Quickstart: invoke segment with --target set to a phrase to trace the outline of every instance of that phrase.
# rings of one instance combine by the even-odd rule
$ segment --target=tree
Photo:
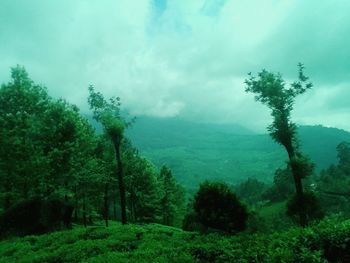
[[[162,193],[160,202],[162,218],[162,223],[165,225],[174,225],[176,221],[177,217],[183,213],[184,205],[183,207],[184,201],[184,191],[180,185],[176,181],[172,174],[171,170],[167,166],[163,165],[161,168],[159,175],[159,178],[162,190]]]
[[[112,142],[115,150],[115,156],[117,164],[117,173],[119,188],[120,199],[122,219],[122,224],[127,224],[126,205],[126,194],[124,181],[123,166],[121,156],[121,146],[124,136],[124,131],[127,126],[127,124],[120,114],[120,99],[112,97],[108,102],[100,92],[95,92],[94,87],[90,85],[89,90],[89,96],[88,101],[91,109],[93,110],[94,118],[102,124],[105,132],[108,135]]]
[[[3,206],[5,210],[18,200],[25,199],[39,190],[34,188],[39,186],[40,176],[49,172],[49,168],[40,143],[37,139],[38,132],[40,131],[40,118],[47,109],[50,102],[46,89],[41,86],[35,84],[29,77],[25,69],[19,65],[11,69],[11,81],[7,84],[2,84],[0,91],[0,176],[1,182],[0,187],[2,195]]]
[[[250,92],[255,94],[255,99],[268,106],[271,110],[271,114],[273,118],[272,124],[268,126],[268,130],[271,136],[275,141],[283,146],[287,152],[294,181],[297,198],[299,200],[303,200],[303,190],[302,179],[311,174],[314,166],[301,154],[296,134],[296,126],[291,119],[291,115],[296,97],[304,93],[313,86],[312,84],[304,74],[304,67],[302,64],[298,64],[298,80],[294,82],[288,88],[280,73],[275,74],[264,70],[259,73],[257,78],[253,76],[249,72],[249,78],[245,80],[246,88],[246,92]],[[307,219],[303,209],[299,209],[299,221],[300,225],[305,226],[307,223]]]
[[[207,228],[211,228],[231,233],[236,233],[245,229],[248,216],[248,214],[245,206],[241,204],[241,203],[233,192],[229,188],[226,184],[217,182],[210,182],[206,181],[200,185],[200,187],[194,198],[193,206],[195,213],[195,217],[201,224]]]
[[[47,94],[46,88],[36,84],[31,80],[23,67],[18,66],[13,68],[10,82],[1,86],[0,92],[0,201],[3,205],[3,211],[16,203],[34,198],[38,198],[44,201],[50,198],[64,199],[75,202],[75,215],[82,200],[84,204],[92,203],[87,201],[87,193],[96,188],[96,182],[93,186],[90,182],[95,182],[97,174],[92,172],[95,168],[93,150],[96,143],[95,131],[85,118],[81,116],[77,107],[61,99],[55,100]]]
[[[280,168],[275,171],[275,175],[274,177],[272,186],[264,192],[263,197],[273,202],[276,202],[285,200],[292,196],[295,190],[295,188],[293,178],[290,167],[286,167],[285,169],[280,169]]]
[[[130,213],[130,219],[134,222],[160,222],[160,201],[162,189],[161,184],[158,180],[158,172],[155,166],[148,160],[140,155],[138,151],[131,145],[130,141],[126,140],[124,142],[123,160],[124,159],[125,182],[127,198],[127,206]]]
[[[350,143],[346,142],[341,142],[336,148],[338,155],[338,165],[331,165],[328,169],[322,170],[319,178],[317,184],[317,189],[320,194],[323,206],[327,208],[327,212],[340,212],[344,213],[348,215],[350,214],[350,204],[349,206],[350,190]]]
[[[342,142],[336,147],[338,154],[337,154],[339,161],[339,168],[348,176],[350,176],[350,142]]]
[[[288,201],[287,206],[287,215],[291,218],[298,221],[299,220],[298,216],[301,213],[305,214],[307,221],[318,220],[323,218],[324,216],[324,212],[321,207],[318,200],[313,192],[305,192],[302,197],[302,199],[298,199],[301,197],[297,195],[295,195]],[[303,211],[299,210],[303,209]]]

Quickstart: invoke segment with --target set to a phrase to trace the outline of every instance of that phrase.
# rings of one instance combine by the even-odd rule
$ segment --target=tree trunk
[[[114,220],[117,220],[117,212],[116,201],[116,197],[114,192],[113,197],[113,214]]]
[[[121,158],[120,149],[120,142],[115,142],[114,144],[115,148],[117,164],[117,172],[119,187],[120,196],[121,210],[121,216],[122,224],[126,224],[127,223],[126,210],[126,197],[124,181],[123,174],[123,170]]]
[[[108,183],[105,184],[104,199],[104,213],[105,223],[106,227],[108,227],[109,213],[108,196]]]
[[[65,192],[64,199],[67,204],[68,201],[68,197],[67,193],[68,189],[68,183],[65,179],[64,184]]]
[[[296,192],[297,198],[301,203],[299,205],[301,209],[300,208],[299,219],[299,224],[303,227],[307,225],[307,219],[305,211],[303,196],[304,197],[302,182],[302,177],[298,172],[295,167],[294,162],[296,156],[294,148],[290,138],[288,145],[285,145],[288,155],[291,166],[292,173],[295,185]]]
[[[4,186],[5,190],[5,196],[3,206],[4,211],[5,211],[10,208],[12,203],[10,202],[12,201],[10,195],[11,191],[12,193],[12,188],[10,182],[10,180],[7,178],[12,178],[11,177],[10,173],[7,174],[10,175],[6,178]]]
[[[84,227],[87,227],[87,223],[86,210],[86,202],[85,197],[85,193],[84,191],[83,198],[83,219]]]
[[[74,215],[74,219],[76,223],[78,220],[78,197],[77,192],[77,188],[76,184],[74,189],[75,197],[75,204]]]

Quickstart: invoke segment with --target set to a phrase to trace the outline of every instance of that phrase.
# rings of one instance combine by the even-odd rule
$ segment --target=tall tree
[[[158,180],[158,172],[153,164],[143,157],[139,155],[138,150],[131,146],[131,142],[125,141],[123,155],[125,167],[127,200],[127,205],[130,212],[130,219],[136,222],[159,222],[160,214],[160,194],[162,190],[161,185]]]
[[[168,225],[173,225],[173,223],[176,211],[175,204],[175,191],[176,187],[174,178],[172,175],[171,171],[168,167],[164,166],[163,165],[160,171],[160,178],[161,182],[163,185],[163,192],[161,200],[161,209],[163,220],[163,224]]]
[[[16,202],[38,196],[44,198],[53,196],[67,199],[74,196],[77,191],[73,191],[79,182],[81,172],[90,173],[85,165],[92,156],[92,147],[95,135],[94,131],[90,124],[80,115],[77,107],[62,100],[55,100],[50,97],[44,87],[37,85],[31,80],[23,67],[18,66],[12,69],[11,81],[7,84],[3,84],[0,89],[0,179],[2,183],[0,187],[1,192],[0,199],[4,204],[5,209]]]
[[[272,124],[268,126],[268,130],[271,136],[275,141],[283,146],[287,152],[289,159],[289,163],[293,177],[296,191],[297,199],[300,203],[299,205],[303,207],[303,190],[302,179],[311,173],[313,167],[301,153],[299,147],[296,134],[296,124],[292,122],[291,115],[296,97],[302,94],[312,87],[312,84],[304,74],[304,66],[299,63],[298,66],[298,80],[287,86],[280,73],[275,74],[264,70],[259,73],[257,78],[253,76],[249,72],[249,78],[245,80],[246,88],[246,92],[250,92],[255,94],[255,99],[268,106],[271,110],[271,114],[273,118]],[[307,218],[305,213],[300,208],[299,221],[302,226],[307,225]]]
[[[94,118],[103,125],[104,130],[111,140],[113,144],[115,151],[115,156],[117,164],[117,173],[119,188],[121,210],[122,224],[127,224],[126,205],[126,197],[124,179],[122,158],[121,157],[121,147],[124,136],[124,131],[127,126],[126,121],[122,117],[120,113],[120,101],[119,97],[115,98],[114,97],[107,101],[101,93],[95,91],[93,86],[89,86],[89,96],[88,101],[91,109],[93,110]]]
[[[37,139],[40,123],[40,118],[47,109],[50,101],[45,88],[35,84],[29,77],[25,69],[19,65],[11,69],[11,81],[7,84],[2,85],[0,91],[0,178],[1,182],[0,187],[2,195],[3,206],[5,210],[15,202],[29,197],[38,191],[34,188],[39,185],[40,175],[48,173],[49,169],[45,161],[46,159],[42,151],[42,145]]]
[[[339,161],[339,166],[347,176],[350,176],[350,142],[342,142],[336,147],[338,154],[337,154]]]

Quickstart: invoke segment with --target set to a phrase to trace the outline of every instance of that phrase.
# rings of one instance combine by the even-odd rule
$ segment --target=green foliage
[[[300,212],[303,211],[307,217],[307,221],[310,222],[314,220],[318,220],[324,217],[324,212],[322,209],[316,196],[313,192],[304,192],[302,196],[296,195],[295,195],[288,201],[287,206],[287,215],[293,219],[297,222],[299,220],[298,215],[300,215]]]
[[[193,207],[198,221],[205,227],[232,233],[240,232],[246,228],[246,223],[248,216],[246,208],[238,199],[235,194],[231,191],[227,185],[223,183],[211,182],[206,181],[200,185],[200,187],[194,198]]]
[[[295,184],[296,193],[299,201],[303,201],[302,196],[303,190],[302,179],[313,173],[314,166],[308,159],[302,155],[299,149],[299,144],[296,135],[296,124],[291,121],[291,114],[296,96],[302,94],[307,90],[311,88],[312,84],[304,74],[304,66],[298,63],[299,71],[298,81],[293,82],[288,88],[280,73],[275,74],[264,70],[258,74],[258,78],[257,79],[249,73],[249,79],[245,80],[246,88],[246,92],[251,92],[255,94],[255,99],[266,105],[270,108],[273,121],[267,128],[271,137],[285,148],[289,158],[289,164],[291,169]],[[307,224],[305,211],[299,208],[299,222],[301,226]]]
[[[269,200],[273,202],[277,202],[282,201],[287,199],[295,192],[294,183],[290,168],[288,167],[284,169],[278,169],[275,171],[275,175],[274,177],[272,186],[263,193],[263,198]]]
[[[249,178],[233,188],[238,197],[243,200],[250,205],[254,205],[263,200],[262,195],[267,188],[266,184],[254,178]]]
[[[129,213],[129,217],[132,222],[160,222],[160,202],[162,189],[157,177],[158,177],[158,172],[153,164],[146,159],[140,156],[136,149],[129,144],[124,146],[125,149],[123,154],[125,173],[125,184],[127,196],[127,206]]]
[[[86,225],[94,220],[104,218],[107,224],[112,210],[114,219],[118,218],[120,209],[116,204],[116,198],[121,191],[118,187],[117,176],[121,167],[121,157],[125,158],[125,165],[129,178],[127,178],[129,203],[129,212],[134,214],[134,222],[160,222],[160,206],[164,185],[160,180],[158,171],[150,162],[138,154],[134,155],[136,151],[127,140],[124,135],[125,128],[129,125],[120,114],[120,98],[105,100],[102,94],[94,91],[93,87],[89,87],[90,93],[89,102],[96,118],[105,127],[105,134],[98,136],[88,120],[81,116],[77,107],[68,103],[62,99],[56,100],[50,97],[44,87],[37,85],[31,80],[23,67],[18,66],[12,70],[12,80],[0,87],[0,213],[4,212],[15,203],[38,197],[43,200],[53,197],[70,202],[74,205],[74,218],[76,222],[81,221]]]
[[[343,171],[346,175],[350,176],[350,142],[342,142],[337,146],[337,150],[338,154],[337,156],[339,161],[339,166]]]
[[[166,225],[178,225],[181,220],[184,213],[185,194],[185,190],[178,184],[172,174],[171,170],[167,167],[163,165],[160,170],[159,179],[161,186],[162,191],[161,196],[160,204],[162,217],[162,223]]]
[[[93,111],[93,115],[96,120],[101,123],[106,133],[111,139],[115,143],[120,144],[123,138],[125,129],[128,124],[122,117],[120,113],[120,107],[121,105],[119,97],[111,97],[108,102],[100,92],[96,92],[93,86],[89,86],[89,95],[88,100],[91,110]]]
[[[109,228],[98,227],[76,228],[70,231],[62,231],[40,236],[30,236],[0,241],[0,262],[31,262],[64,262],[68,263],[77,262],[203,262],[278,263],[282,262],[289,263],[302,262],[306,263],[349,262],[350,241],[350,220],[344,221],[336,217],[324,219],[319,224],[304,228],[293,228],[283,232],[268,234],[240,234],[233,236],[225,236],[217,234],[202,235],[164,226],[152,224],[148,225],[113,225]]]
[[[316,182],[317,187],[316,188],[319,193],[322,203],[322,204],[326,209],[328,213],[338,213],[340,212],[346,215],[350,215],[350,206],[349,202],[350,196],[350,163],[348,159],[349,153],[349,144],[345,142],[341,142],[337,147],[338,157],[339,161],[337,165],[331,165],[329,168],[322,171],[321,172],[320,176]]]
[[[12,69],[12,81],[1,86],[0,93],[0,177],[1,183],[0,187],[3,194],[0,198],[4,209],[9,208],[15,202],[37,196],[47,197],[55,195],[67,199],[73,194],[73,190],[78,181],[78,174],[86,168],[85,164],[90,160],[90,151],[94,144],[94,135],[92,127],[80,116],[77,108],[62,100],[54,100],[48,96],[45,88],[35,84],[29,78],[24,68],[18,66]]]
[[[230,184],[236,184],[250,178],[254,178],[266,183],[271,183],[276,169],[285,167],[286,152],[266,135],[253,134],[234,126],[224,126],[217,124],[200,124],[193,122],[187,122],[176,119],[164,119],[139,117],[130,129],[126,129],[126,134],[132,141],[134,146],[138,148],[141,154],[146,157],[159,167],[166,163],[172,171],[174,176],[180,183],[188,188],[195,188],[205,180],[222,180]],[[350,133],[343,130],[318,126],[298,126],[298,132],[301,150],[315,162],[315,172],[319,172],[337,161],[336,146],[342,141],[350,141]]]
[[[126,193],[124,180],[124,176],[123,165],[121,155],[121,148],[124,136],[124,131],[126,124],[125,120],[121,117],[120,112],[120,99],[112,97],[107,101],[101,93],[95,91],[93,86],[89,86],[89,95],[88,100],[90,108],[93,112],[95,120],[96,120],[102,124],[106,134],[112,142],[114,147],[117,165],[117,175],[118,181],[120,202],[121,212],[121,219],[123,224],[127,224],[126,197]],[[107,205],[108,207],[107,194],[105,190],[105,202],[106,210],[108,210]],[[105,187],[106,190],[109,188],[107,184]],[[108,224],[108,218],[105,223]],[[107,215],[107,211],[105,212]]]
[[[296,130],[296,125],[291,121],[290,117],[294,102],[296,96],[304,93],[308,89],[312,88],[312,83],[308,81],[308,77],[305,76],[303,71],[305,67],[301,64],[299,64],[299,80],[295,82],[294,81],[288,89],[280,73],[276,74],[264,70],[258,74],[258,80],[249,73],[249,79],[245,80],[246,88],[246,92],[251,92],[256,94],[255,99],[268,106],[271,110],[271,114],[273,117],[273,123],[268,127],[271,137],[277,142],[283,145],[289,152],[289,148],[293,147],[290,143],[294,143],[294,147],[297,147],[295,138]]]

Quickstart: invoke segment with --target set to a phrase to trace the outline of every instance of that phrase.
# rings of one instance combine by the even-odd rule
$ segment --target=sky
[[[143,115],[162,117],[176,117],[203,122],[237,123],[258,131],[263,131],[271,121],[268,108],[255,101],[253,95],[245,93],[245,80],[249,71],[255,74],[264,69],[281,73],[288,84],[297,78],[297,62],[304,62],[306,73],[314,84],[313,89],[297,98],[292,119],[299,124],[318,124],[350,130],[350,0],[291,0],[287,1],[271,0],[94,0],[0,0],[0,83],[7,83],[10,78],[10,68],[18,64],[24,66],[34,81],[47,87],[50,95],[64,98],[80,107],[83,114],[88,112],[87,98],[88,92],[87,87],[91,84],[106,96],[119,96],[125,109],[135,116]]]

